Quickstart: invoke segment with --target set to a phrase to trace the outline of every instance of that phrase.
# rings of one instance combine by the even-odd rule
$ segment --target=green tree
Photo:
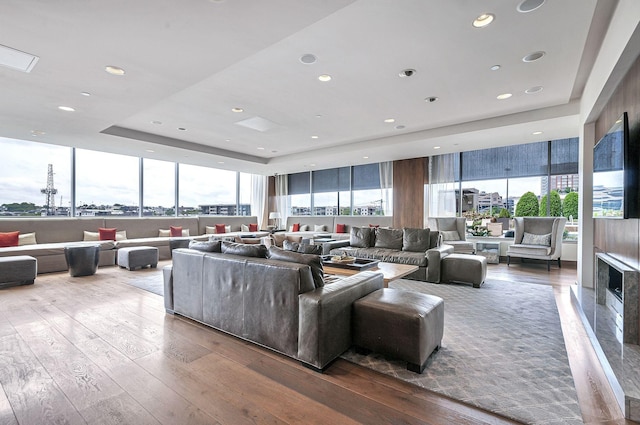
[[[566,195],[563,204],[563,215],[568,218],[572,216],[574,220],[578,220],[578,207],[579,197],[577,192],[571,192]]]
[[[539,207],[538,200],[536,196],[533,192],[529,191],[522,195],[522,196],[518,201],[516,205],[515,216],[519,217],[530,216],[537,216],[539,212]]]
[[[539,211],[539,216],[547,216],[547,203],[550,196],[550,216],[555,217],[562,216],[562,202],[559,194],[557,190],[551,190],[550,195],[546,195],[540,200]]]
[[[499,212],[498,218],[510,218],[510,214],[509,210],[505,208],[501,208]]]

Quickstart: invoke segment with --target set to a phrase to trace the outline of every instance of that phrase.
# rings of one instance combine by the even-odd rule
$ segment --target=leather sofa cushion
[[[319,288],[324,286],[323,269],[323,265],[320,255],[306,254],[284,250],[275,246],[271,246],[268,250],[268,258],[270,259],[293,262],[301,264],[305,264],[310,266],[315,287]]]
[[[436,248],[440,246],[440,232],[438,231],[430,231],[429,237],[430,241],[429,245],[429,249],[434,248]]]
[[[309,254],[322,255],[322,246],[313,244],[293,242],[286,240],[283,243],[283,249],[289,251],[301,253],[305,254]]]
[[[372,246],[372,240],[375,236],[375,229],[367,227],[352,227],[350,233],[350,246],[361,248],[367,248]]]
[[[385,248],[392,249],[401,250],[403,246],[403,229],[390,229],[376,228],[375,242],[374,246],[377,248]]]
[[[248,257],[267,258],[267,249],[264,245],[260,244],[245,244],[237,243],[233,242],[223,241],[221,247],[221,252],[223,253],[244,256]]]
[[[414,265],[421,267],[426,267],[427,263],[426,252],[413,252],[382,248],[365,248],[343,247],[331,250],[330,255],[339,255],[343,253],[349,256],[353,256],[358,258],[375,259],[385,262]]]
[[[221,253],[221,241],[201,241],[191,240],[189,243],[189,248],[204,252],[214,252]]]
[[[430,229],[410,228],[403,228],[402,245],[402,251],[419,252],[426,252],[427,249],[429,249],[430,241]]]

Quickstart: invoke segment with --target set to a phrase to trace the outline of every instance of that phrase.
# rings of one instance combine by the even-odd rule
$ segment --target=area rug
[[[158,295],[163,296],[164,294],[164,284],[162,279],[162,275],[158,276],[156,273],[155,275],[134,280],[126,280],[125,283]]]
[[[526,423],[535,424],[582,424],[581,414],[565,347],[558,313],[552,287],[543,285],[489,280],[479,289],[466,285],[436,284],[400,279],[390,284],[391,288],[410,290],[439,296],[445,300],[445,329],[441,349],[431,356],[422,375],[406,371],[406,363],[387,359],[378,354],[360,355],[351,350],[341,356],[349,361],[495,413]]]

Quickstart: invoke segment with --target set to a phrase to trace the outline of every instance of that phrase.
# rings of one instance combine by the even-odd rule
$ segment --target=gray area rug
[[[478,290],[467,285],[435,284],[401,279],[390,284],[391,288],[410,290],[439,296],[445,300],[445,328],[442,347],[429,358],[427,367],[421,375],[406,370],[406,363],[387,359],[378,354],[360,355],[351,350],[343,355],[344,359],[450,397],[522,422],[534,424],[583,424],[565,346],[552,286],[489,280]]]
[[[159,279],[157,274],[152,278],[146,277],[134,280],[129,280],[125,281],[125,283],[158,295],[163,296],[164,292],[164,285],[161,274]]]

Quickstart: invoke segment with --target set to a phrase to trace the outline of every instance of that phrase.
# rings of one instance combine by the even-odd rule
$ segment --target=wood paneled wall
[[[594,226],[594,245],[596,249],[613,255],[634,268],[640,269],[640,219],[634,219],[622,220],[618,219],[596,219]],[[613,125],[618,118],[626,111],[628,115],[630,132],[637,135],[640,130],[640,58],[638,58],[618,87],[595,123],[596,140],[600,139]],[[640,144],[640,139],[635,141]]]
[[[394,161],[393,166],[393,227],[398,228],[407,227],[420,228],[424,228],[424,187],[427,163],[425,158]]]

